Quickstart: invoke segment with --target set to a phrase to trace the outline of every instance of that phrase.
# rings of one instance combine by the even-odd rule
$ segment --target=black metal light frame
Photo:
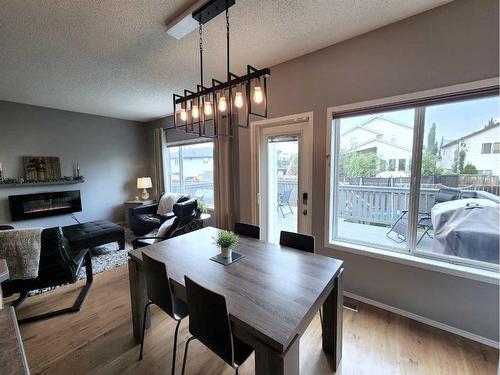
[[[271,73],[269,68],[257,69],[247,64],[247,74],[243,76],[238,76],[230,72],[229,67],[230,58],[229,39],[229,24],[228,9],[234,4],[236,0],[211,0],[193,13],[192,17],[200,22],[200,68],[201,84],[197,84],[197,91],[184,90],[184,95],[173,94],[174,128],[183,129],[188,133],[208,138],[215,138],[219,136],[233,136],[232,127],[248,127],[250,123],[250,115],[267,118],[267,78]],[[227,82],[222,82],[212,78],[212,87],[204,87],[203,82],[203,59],[202,26],[224,11],[226,12],[227,43]],[[234,120],[233,96],[234,88],[245,85],[246,111],[246,124],[240,124]],[[258,81],[263,91],[263,101],[264,113],[256,113],[252,107],[251,86],[253,81]],[[228,92],[227,103],[227,109],[224,116],[219,112],[218,101],[221,94]],[[229,123],[229,133],[223,134],[219,133],[219,117],[225,118]],[[204,103],[207,96],[212,102],[212,115],[210,119],[205,119]],[[192,107],[194,102],[198,105],[199,116],[196,122],[192,117]],[[179,106],[186,111],[186,120],[182,121],[178,112]],[[213,134],[207,134],[207,126],[213,126]]]

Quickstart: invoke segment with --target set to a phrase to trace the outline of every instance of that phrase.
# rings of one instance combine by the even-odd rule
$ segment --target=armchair
[[[142,236],[158,228],[166,221],[175,217],[174,212],[167,212],[163,214],[158,213],[159,203],[145,205],[133,208],[129,208],[128,212],[130,224],[130,229],[137,235]],[[190,199],[189,195],[180,195],[174,203],[181,203]],[[169,193],[162,194],[160,201],[168,198]]]
[[[20,324],[49,318],[67,313],[80,311],[82,305],[87,295],[93,280],[93,276],[90,250],[86,249],[75,251],[72,250],[63,234],[62,228],[57,227],[53,228],[44,229],[41,234],[41,248],[40,255],[39,272],[37,278],[22,280],[9,280],[3,283],[2,287],[4,295],[8,296],[14,293],[20,293],[19,298],[11,304],[17,308],[26,299],[29,291],[42,288],[53,287],[76,282],[81,268],[84,264],[86,269],[86,283],[80,292],[73,306],[20,320]],[[3,226],[0,230],[13,229],[12,227]]]
[[[190,231],[191,225],[196,218],[197,212],[197,202],[194,198],[180,203],[174,204],[173,208],[174,218],[164,222],[159,230],[156,229],[142,237],[136,238],[133,242],[133,247],[138,248],[150,245],[155,242],[164,240]]]

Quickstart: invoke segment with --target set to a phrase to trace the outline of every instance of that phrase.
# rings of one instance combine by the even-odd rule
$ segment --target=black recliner
[[[131,230],[137,235],[142,236],[158,228],[166,221],[174,217],[174,212],[170,212],[164,215],[157,214],[158,207],[158,203],[145,205],[128,209],[129,225]],[[176,203],[181,203],[190,199],[190,195],[182,195],[177,201]]]
[[[158,236],[158,229],[142,237],[137,238],[132,242],[134,249],[150,245],[157,241],[161,241],[194,230],[199,229],[195,223],[197,212],[197,202],[194,198],[180,203],[174,203],[173,210],[175,217],[164,236]]]
[[[86,283],[80,292],[73,306],[20,320],[19,323],[23,323],[50,318],[56,316],[66,313],[79,312],[93,281],[92,267],[90,249],[85,249],[74,251],[71,249],[60,227],[44,229],[41,233],[41,245],[39,269],[37,278],[22,280],[9,280],[1,284],[5,297],[16,293],[20,293],[19,298],[11,304],[17,308],[25,299],[28,295],[29,291],[43,288],[59,286],[76,282],[82,266],[86,266]],[[13,227],[6,226],[2,226],[1,230],[13,229]]]

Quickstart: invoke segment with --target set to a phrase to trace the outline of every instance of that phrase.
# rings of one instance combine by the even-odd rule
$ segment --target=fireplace
[[[79,189],[74,191],[66,191],[16,195],[9,196],[9,200],[11,216],[11,221],[16,221],[44,217],[65,214],[74,212],[78,212],[82,210],[80,193]]]

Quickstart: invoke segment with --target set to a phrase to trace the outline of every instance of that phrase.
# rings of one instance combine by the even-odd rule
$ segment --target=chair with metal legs
[[[172,375],[175,374],[176,351],[178,331],[181,320],[188,315],[187,305],[175,296],[172,292],[171,286],[166,267],[164,263],[150,257],[143,252],[142,253],[144,272],[146,279],[148,297],[150,301],[145,306],[143,323],[142,328],[140,356],[138,360],[142,360],[144,343],[147,310],[152,303],[159,307],[177,322],[175,330],[173,351],[172,368]]]
[[[184,375],[189,345],[192,340],[197,339],[201,342],[233,368],[238,375],[238,368],[252,353],[254,349],[233,335],[230,321],[225,298],[224,296],[209,290],[198,284],[185,276],[185,282],[187,294],[189,315],[189,331],[192,336],[187,340],[184,355],[182,369],[182,375]]]
[[[294,189],[290,188],[278,195],[278,203],[277,207],[280,211],[284,219],[288,214],[293,214],[293,210],[290,204],[290,202],[291,194],[293,190]],[[283,210],[283,207],[288,207],[289,212],[285,214]]]

